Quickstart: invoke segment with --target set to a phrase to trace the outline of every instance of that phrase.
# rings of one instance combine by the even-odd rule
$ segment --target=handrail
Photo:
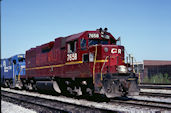
[[[97,55],[97,44],[95,47],[95,56],[93,68],[93,83],[95,83],[95,68]]]
[[[102,66],[101,71],[101,80],[103,80],[102,73],[104,66],[107,60],[107,58],[110,58],[108,57],[113,58],[115,59],[115,58],[119,56],[112,56],[114,57],[108,56],[106,56],[105,61]],[[121,57],[121,56],[120,55],[120,57]]]
[[[18,75],[18,82],[20,79],[20,74],[23,69],[25,69],[25,67],[21,67],[20,71]]]
[[[18,76],[18,82],[20,80],[20,76],[21,70],[24,68],[21,68]]]
[[[102,73],[103,69],[107,59],[109,56],[106,56],[105,61],[103,64],[102,68],[101,69],[101,80],[103,80]]]

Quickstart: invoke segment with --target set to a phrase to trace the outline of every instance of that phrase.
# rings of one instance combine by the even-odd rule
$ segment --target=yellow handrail
[[[108,57],[110,56],[106,56],[105,61],[103,64],[102,68],[101,69],[101,82],[103,80],[102,73],[103,69]]]
[[[20,74],[23,68],[21,68],[18,76],[18,82],[20,79]]]
[[[109,60],[107,60],[109,57],[109,56],[106,56],[105,61],[103,64],[102,68],[101,69],[101,82],[103,80],[102,73],[105,63]],[[119,56],[110,56],[111,57],[109,58],[114,58],[114,59]],[[121,58],[122,58],[122,57],[121,56]]]
[[[139,74],[138,81],[140,85],[141,82],[140,71]]]
[[[95,83],[95,67],[96,63],[97,51],[97,44],[95,47],[95,56],[93,68],[93,83]]]

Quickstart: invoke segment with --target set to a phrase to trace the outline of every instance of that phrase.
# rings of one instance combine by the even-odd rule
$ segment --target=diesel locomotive
[[[19,83],[21,83],[20,78],[23,76],[25,76],[25,55],[23,54],[17,54],[19,55],[15,55],[9,58],[3,59],[1,59],[1,85],[7,87],[13,88],[16,87],[21,88],[21,84]]]
[[[86,95],[101,94],[106,96],[109,98],[124,96],[133,95],[139,95],[139,90],[137,82],[137,78],[133,72],[133,71],[128,70],[128,63],[125,63],[124,46],[117,45],[117,40],[113,37],[111,33],[107,32],[107,28],[103,29],[100,28],[94,31],[86,31],[68,36],[64,37],[59,37],[52,41],[48,43],[30,49],[26,51],[25,58],[26,72],[25,76],[19,76],[20,84],[21,88],[32,90],[36,90],[51,91],[59,93],[67,94],[80,95]]]

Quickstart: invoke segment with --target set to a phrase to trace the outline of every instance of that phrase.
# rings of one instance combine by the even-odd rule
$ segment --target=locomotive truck
[[[117,45],[117,40],[113,37],[111,33],[107,32],[107,28],[103,29],[100,28],[94,31],[86,31],[68,36],[64,37],[59,37],[52,41],[48,43],[30,49],[26,51],[26,75],[20,77],[20,83],[23,88],[31,90],[36,90],[51,91],[59,93],[67,94],[80,95],[86,95],[101,94],[106,96],[109,98],[124,96],[133,95],[139,95],[139,90],[137,82],[137,78],[133,72],[128,70],[128,66],[125,62],[124,47],[125,46]]]

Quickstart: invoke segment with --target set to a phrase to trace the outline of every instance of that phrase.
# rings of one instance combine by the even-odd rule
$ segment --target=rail
[[[6,97],[13,98],[13,99],[25,102],[25,101],[29,103],[34,104],[50,109],[56,110],[69,111],[71,112],[76,109],[72,109],[75,108],[82,110],[84,111],[78,111],[81,112],[91,110],[91,112],[97,111],[110,112],[129,112],[133,111],[137,113],[139,112],[139,113],[143,111],[146,112],[156,112],[163,111],[170,112],[171,110],[171,103],[163,102],[158,102],[150,100],[147,100],[127,98],[127,100],[116,99],[116,98],[107,103],[105,102],[98,102],[90,101],[83,99],[75,99],[62,96],[55,96],[44,94],[40,94],[36,92],[19,91],[13,90],[6,88],[1,88],[1,98]],[[76,112],[77,111],[73,111],[74,112]]]

